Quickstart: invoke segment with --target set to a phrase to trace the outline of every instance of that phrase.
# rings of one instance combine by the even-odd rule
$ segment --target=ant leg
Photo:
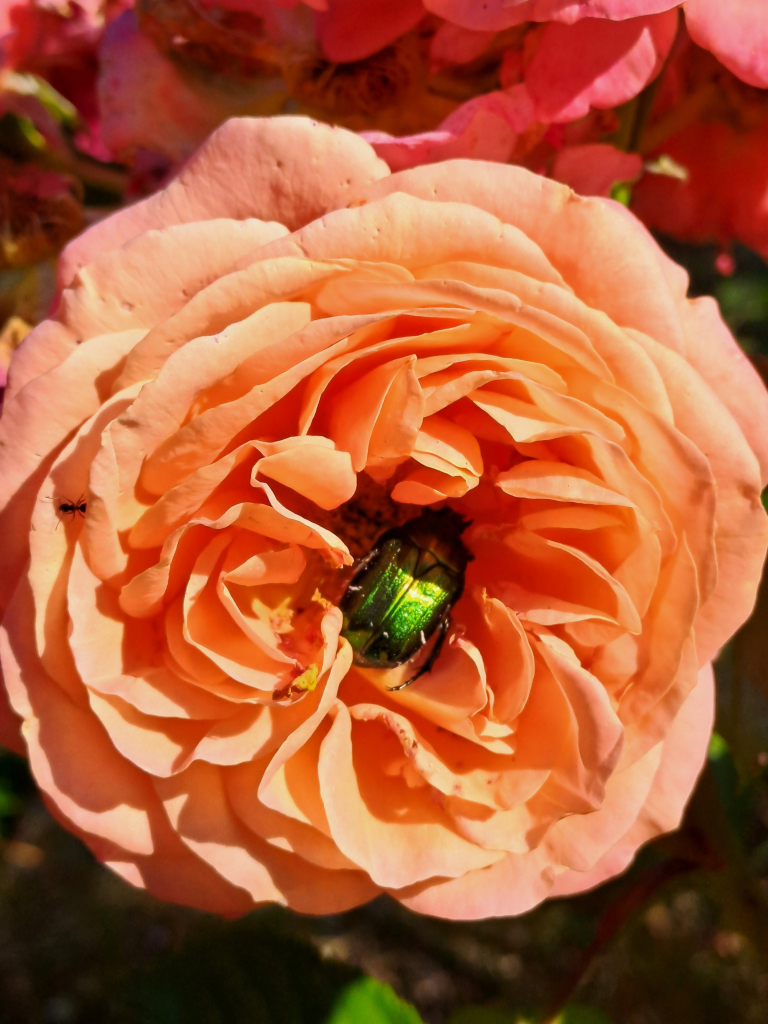
[[[405,682],[393,687],[387,687],[387,690],[391,692],[399,691],[410,685],[423,675],[431,671],[445,641],[450,625],[450,619],[448,613],[438,625],[438,636],[428,657],[420,669],[409,679]]]

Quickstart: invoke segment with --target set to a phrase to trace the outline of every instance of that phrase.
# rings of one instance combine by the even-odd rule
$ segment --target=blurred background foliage
[[[22,759],[0,750],[0,1020],[5,1024],[413,1024],[715,1024],[768,1024],[768,586],[764,586],[754,616],[721,654],[718,664],[718,712],[708,763],[679,832],[645,848],[627,875],[582,897],[549,902],[523,917],[466,923],[440,921],[412,914],[386,898],[342,915],[311,919],[271,906],[233,923],[158,902],[101,868],[79,842],[59,827],[47,813]],[[714,294],[745,351],[768,381],[768,266],[746,248],[733,250],[734,275],[721,277],[716,268],[717,250],[662,241],[668,253],[691,271],[691,294]],[[53,291],[52,262],[0,272],[0,344],[15,345],[26,324],[40,319]]]

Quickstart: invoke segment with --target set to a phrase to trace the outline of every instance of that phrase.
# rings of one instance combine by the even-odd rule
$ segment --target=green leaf
[[[398,997],[390,986],[381,983],[371,977],[363,977],[350,984],[339,996],[325,1024],[422,1024],[421,1018],[415,1008]]]
[[[728,757],[730,753],[728,745],[725,739],[717,732],[713,732],[709,742],[708,753],[708,760],[716,762]]]
[[[723,807],[733,827],[738,830],[739,824],[739,808],[738,804],[739,786],[739,777],[729,745],[723,736],[713,731],[708,750],[708,759]]]
[[[53,88],[47,81],[33,74],[13,72],[7,72],[3,81],[4,88],[20,95],[31,96],[36,98],[58,122],[71,128],[76,127],[79,121],[79,114],[73,104]]]
[[[630,204],[632,196],[632,183],[628,182],[616,182],[611,186],[610,193],[610,198],[628,207]]]
[[[716,290],[716,294],[723,316],[733,331],[738,332],[744,325],[758,323],[768,319],[768,281],[763,277],[738,275],[730,278],[724,278],[719,281]]]

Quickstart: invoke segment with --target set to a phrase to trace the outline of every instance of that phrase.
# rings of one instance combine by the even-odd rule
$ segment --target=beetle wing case
[[[446,507],[437,512],[427,509],[418,517],[383,534],[359,566],[342,599],[340,607],[344,617],[343,635],[351,644],[357,664],[371,668],[390,668],[407,662],[424,646],[439,627],[445,632],[450,609],[463,592],[465,567],[471,556],[461,540],[461,534],[469,524],[457,513]]]

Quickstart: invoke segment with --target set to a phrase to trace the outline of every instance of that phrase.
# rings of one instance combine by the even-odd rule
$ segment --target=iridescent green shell
[[[447,507],[437,512],[427,510],[420,516],[384,534],[358,567],[342,599],[340,607],[344,617],[342,634],[352,646],[356,664],[370,668],[390,668],[406,663],[424,646],[439,627],[445,625],[451,609],[463,591],[466,566],[470,556],[460,537],[467,525],[459,515]]]

